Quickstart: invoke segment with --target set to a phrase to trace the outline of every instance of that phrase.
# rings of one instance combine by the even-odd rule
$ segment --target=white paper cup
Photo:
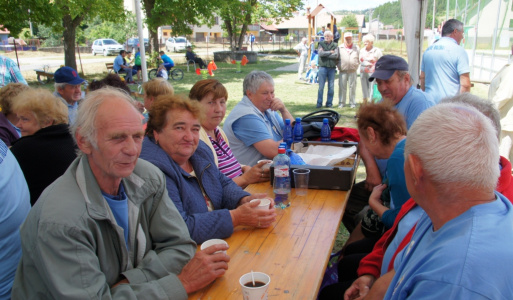
[[[307,195],[308,189],[309,176],[310,170],[308,169],[294,169],[293,171],[296,195],[300,196],[304,196]]]
[[[225,241],[221,239],[211,239],[206,241],[201,244],[200,249],[203,250],[211,246],[218,244],[224,244],[228,246],[228,243]],[[226,251],[217,251],[214,253],[217,253],[222,252],[226,254]]]
[[[254,201],[260,200],[260,204],[257,207],[257,209],[266,210],[268,210],[270,206],[271,202],[271,200],[267,198],[263,198],[261,199],[254,199],[249,202],[256,202]]]
[[[270,160],[264,159],[266,160],[260,160],[256,163],[266,162],[266,164],[262,165],[262,169],[265,170],[269,169],[273,162],[274,161]]]
[[[250,272],[241,276],[239,282],[241,286],[242,290],[243,300],[268,300],[268,290],[270,282],[270,278],[267,274],[260,272],[253,272],[253,277],[254,275],[255,282],[263,283],[263,285],[258,287],[249,287],[245,285],[247,284],[252,285],[252,276]]]

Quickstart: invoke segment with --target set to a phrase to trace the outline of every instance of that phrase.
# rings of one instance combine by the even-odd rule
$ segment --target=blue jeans
[[[318,77],[319,87],[318,93],[317,106],[322,106],[323,100],[324,89],[326,78],[328,81],[328,89],[326,107],[332,107],[332,103],[334,95],[334,83],[336,68],[319,67]]]
[[[174,63],[163,63],[163,64],[169,74],[171,68],[174,67]]]

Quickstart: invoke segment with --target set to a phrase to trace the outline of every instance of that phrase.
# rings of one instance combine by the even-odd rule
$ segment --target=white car
[[[168,52],[172,50],[173,52],[181,51],[185,50],[187,46],[191,46],[191,43],[184,37],[178,37],[172,38],[172,37],[165,41],[166,49]]]
[[[105,56],[112,55],[110,54],[118,55],[121,50],[124,50],[123,45],[119,44],[116,40],[112,39],[98,39],[96,40],[95,40],[92,46],[92,54],[95,55],[99,53],[104,55]]]

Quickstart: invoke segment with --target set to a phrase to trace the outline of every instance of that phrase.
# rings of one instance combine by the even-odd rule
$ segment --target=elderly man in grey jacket
[[[346,105],[347,89],[349,83],[349,102],[351,108],[355,108],[356,104],[355,99],[357,70],[359,66],[359,49],[357,45],[352,42],[352,33],[347,31],[344,35],[344,43],[339,46],[339,60],[337,65],[339,72],[339,103],[338,108],[342,108]]]
[[[138,159],[144,135],[140,116],[127,95],[113,89],[107,88],[90,93],[79,109],[77,120],[72,129],[78,147],[82,153],[72,164],[63,176],[58,179],[44,191],[21,228],[22,254],[13,286],[12,299],[87,299],[92,298],[145,299],[187,299],[187,294],[206,286],[216,278],[223,275],[228,266],[229,256],[215,251],[226,250],[227,246],[215,245],[195,254],[196,246],[190,237],[185,223],[168,196],[163,174],[155,167],[146,161]]]

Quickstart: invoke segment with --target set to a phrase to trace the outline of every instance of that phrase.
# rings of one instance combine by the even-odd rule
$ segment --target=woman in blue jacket
[[[200,122],[200,108],[198,103],[172,95],[164,95],[155,100],[150,109],[146,132],[140,157],[149,161],[161,169],[166,177],[166,184],[169,195],[187,224],[192,239],[199,243],[212,238],[225,238],[231,235],[235,227],[242,225],[263,228],[269,227],[275,220],[276,216],[274,209],[264,210],[257,209],[258,201],[248,203],[253,199],[264,198],[264,194],[250,195],[217,169],[212,152],[206,144],[199,140]]]

